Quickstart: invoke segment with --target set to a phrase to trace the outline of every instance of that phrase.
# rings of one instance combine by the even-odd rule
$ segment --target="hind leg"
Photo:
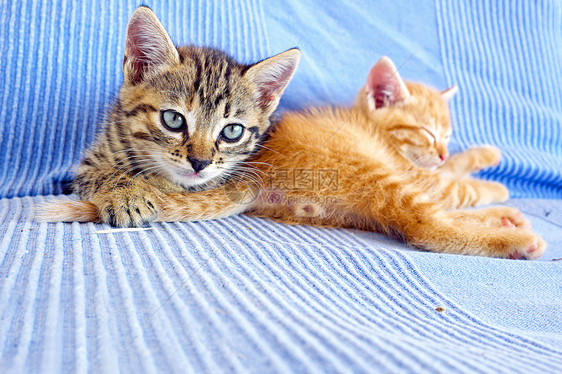
[[[459,210],[450,212],[450,216],[459,218],[460,219],[467,219],[476,223],[478,222],[483,223],[487,226],[492,227],[505,227],[520,228],[530,230],[532,226],[529,220],[525,219],[522,213],[518,209],[504,206],[500,206],[498,207],[493,207],[476,210]]]
[[[506,207],[496,207],[486,209],[470,211],[451,211],[442,213],[457,231],[452,236],[458,235],[473,246],[478,251],[482,251],[489,256],[514,259],[535,259],[540,257],[546,249],[546,244],[542,238],[529,230],[530,224],[517,209]]]

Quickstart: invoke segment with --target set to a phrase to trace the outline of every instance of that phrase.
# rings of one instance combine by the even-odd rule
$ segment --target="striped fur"
[[[531,231],[528,223],[517,210],[503,207],[468,211],[447,209],[451,203],[446,195],[449,188],[462,188],[463,182],[446,180],[438,173],[425,169],[412,167],[410,162],[392,152],[386,140],[378,134],[369,130],[370,119],[361,112],[350,108],[324,108],[302,113],[287,113],[271,133],[267,146],[270,151],[263,153],[256,161],[275,166],[275,170],[263,169],[266,176],[262,196],[253,203],[251,214],[273,218],[288,223],[357,228],[381,232],[400,238],[419,248],[440,252],[514,258],[538,258],[547,246],[543,240]],[[316,184],[313,188],[280,187],[278,175],[280,170],[292,170],[293,181],[297,170],[312,170],[317,172],[328,169],[337,171],[337,185]],[[181,204],[166,204],[164,212],[181,210]]]
[[[217,218],[244,212],[293,224],[307,224],[364,229],[383,232],[400,238],[417,247],[431,251],[512,258],[538,258],[546,248],[545,242],[530,230],[528,223],[515,208],[489,208],[475,211],[447,210],[456,203],[448,197],[467,184],[460,180],[447,179],[438,173],[414,166],[392,149],[381,134],[372,130],[372,118],[364,111],[348,108],[327,108],[285,114],[280,122],[268,130],[269,118],[298,61],[297,52],[290,51],[249,67],[237,65],[219,52],[195,47],[175,49],[165,40],[157,48],[156,63],[169,59],[161,66],[134,66],[135,60],[126,56],[124,66],[125,82],[106,128],[79,168],[75,185],[78,193],[85,200],[58,206],[59,211],[43,219],[101,221],[118,226],[139,226],[151,221],[189,221]],[[171,151],[171,160],[194,155],[218,162],[226,156],[235,157],[238,174],[201,185],[183,185],[171,176],[172,161],[165,167],[160,165],[157,173],[148,173],[151,165],[135,158],[157,147]],[[250,139],[231,149],[208,146],[203,139],[210,133],[218,134],[212,124],[241,111]],[[188,111],[186,131],[174,136],[158,127],[158,109],[175,102],[175,109],[181,111],[180,100]],[[391,105],[384,109],[388,117],[399,117],[403,108],[399,105]],[[153,25],[157,20],[145,7],[135,13],[139,17],[148,17]],[[138,27],[133,14],[133,29]],[[122,162],[127,165],[121,169],[117,166]],[[159,28],[152,34],[163,34]],[[262,141],[266,130],[269,138]]]
[[[516,209],[502,207],[468,211],[456,210],[444,210],[444,203],[436,198],[444,192],[441,188],[444,184],[439,174],[420,168],[410,168],[405,160],[389,150],[389,146],[382,137],[366,130],[369,119],[361,113],[350,109],[324,108],[302,113],[287,113],[271,132],[269,140],[265,143],[267,150],[249,160],[261,171],[261,188],[256,198],[245,201],[232,192],[255,194],[250,184],[233,181],[213,190],[168,194],[161,202],[163,208],[158,217],[162,221],[186,221],[216,218],[244,211],[252,215],[272,218],[287,223],[356,228],[382,232],[398,237],[419,248],[440,252],[514,258],[538,258],[547,247],[542,239],[531,231],[529,224]],[[315,175],[324,170],[337,171],[336,184],[317,184],[309,189],[279,182],[294,181],[297,172],[311,169]],[[82,202],[85,206],[84,212],[88,220],[97,220],[92,214],[91,203]]]
[[[253,65],[240,64],[222,52],[214,49],[190,46],[176,48],[152,11],[145,7],[139,7],[129,21],[123,62],[124,82],[117,101],[109,112],[102,131],[78,167],[73,186],[74,191],[80,198],[91,201],[98,208],[101,221],[118,226],[140,226],[157,219],[163,193],[176,193],[211,189],[232,178],[240,178],[240,163],[255,153],[270,124],[269,118],[277,106],[280,96],[296,68],[299,57],[299,50],[291,50]],[[245,127],[241,140],[234,142],[221,138],[221,131],[230,124],[239,124]],[[165,126],[164,112],[172,110],[184,119],[185,125],[179,132]],[[195,169],[204,166],[202,170]]]

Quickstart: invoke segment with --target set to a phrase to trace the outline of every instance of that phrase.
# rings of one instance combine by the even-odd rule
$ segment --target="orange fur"
[[[301,113],[286,113],[271,133],[266,145],[268,149],[253,160],[260,163],[264,179],[260,196],[246,207],[250,214],[279,220],[286,223],[349,227],[378,231],[402,238],[412,245],[432,251],[502,257],[522,257],[535,258],[541,255],[546,245],[542,239],[528,230],[517,210],[492,208],[472,211],[444,211],[442,202],[431,202],[426,193],[440,194],[439,189],[447,184],[438,173],[411,167],[409,162],[389,151],[389,146],[381,136],[368,132],[368,118],[350,109],[324,108]],[[287,179],[277,180],[280,171],[294,172],[301,169],[317,171],[329,169],[338,171],[338,187],[320,186],[309,190],[290,187],[278,187]],[[198,201],[201,197],[197,191],[193,194],[178,194],[173,201],[164,201],[162,217],[179,215],[193,201]],[[294,209],[301,210],[309,204],[311,216],[305,217]],[[237,206],[234,202],[219,200],[231,206]]]
[[[502,153],[497,148],[490,146],[474,147],[466,151],[454,155],[449,158],[448,145],[452,130],[447,103],[457,91],[456,86],[440,93],[423,84],[411,82],[403,82],[390,59],[383,57],[372,67],[365,85],[358,94],[354,106],[355,110],[359,111],[368,119],[364,124],[367,131],[376,132],[390,145],[389,150],[410,163],[413,168],[421,168],[438,172],[446,183],[439,190],[444,192],[433,197],[437,199],[447,199],[447,208],[458,208],[483,205],[507,200],[509,196],[508,190],[502,184],[470,178],[470,174],[484,168],[498,165]]]
[[[72,199],[64,200],[59,198],[59,199],[48,202],[41,203],[36,206],[36,213],[34,218],[39,221],[50,222],[100,222],[98,209],[95,204],[85,200],[76,200]]]
[[[207,184],[189,191],[177,181],[173,161],[159,162],[159,174],[144,173],[141,180],[128,169],[123,170],[112,158],[111,150],[118,144],[126,154],[140,152],[151,143],[146,131],[151,132],[153,144],[167,133],[152,110],[125,107],[117,116],[128,112],[126,124],[109,127],[80,165],[76,184],[80,196],[92,202],[68,202],[50,206],[42,218],[50,220],[99,220],[116,225],[135,226],[154,221],[183,221],[212,219],[245,212],[294,224],[307,224],[354,228],[378,231],[401,238],[412,245],[429,251],[513,258],[535,258],[543,254],[546,243],[533,232],[517,210],[509,208],[491,208],[467,211],[447,210],[452,207],[473,205],[482,201],[477,187],[465,178],[457,179],[415,165],[394,148],[376,127],[383,120],[422,125],[427,117],[420,114],[428,111],[448,120],[448,113],[441,110],[443,102],[418,93],[416,86],[407,86],[401,81],[393,81],[379,91],[371,89],[368,94],[369,111],[352,108],[318,108],[303,112],[288,112],[269,132],[267,141],[240,149],[244,151],[260,149],[251,157],[239,158],[233,168],[237,173],[221,179],[224,183]],[[237,67],[236,79],[231,77],[229,84],[241,84],[253,95],[255,107],[247,103],[245,109],[254,115],[237,120],[253,124],[257,133],[269,126],[269,116],[276,106],[298,60],[296,52],[290,51],[248,68]],[[160,41],[165,52],[155,56],[161,59],[173,59],[154,71],[140,70],[126,64],[124,69],[127,80],[121,93],[126,104],[135,102],[137,95],[152,104],[157,112],[168,93],[151,88],[150,82],[175,84],[187,77],[173,73],[168,65],[190,72],[189,65],[179,66],[169,42],[165,37]],[[181,142],[159,145],[158,152],[182,153],[181,160],[195,152],[205,154],[210,146],[217,148],[220,139],[209,137],[215,131],[213,126],[204,127],[200,124],[183,140],[198,139],[198,143],[184,149]],[[226,118],[230,112],[222,105],[209,109],[211,102],[234,98],[237,105],[248,98],[230,90],[232,97],[207,99],[208,94],[200,94],[200,100],[176,111],[196,111],[205,108],[213,115],[219,113]],[[130,24],[133,42],[137,26],[148,20],[151,28],[159,24],[154,15],[142,7]],[[211,65],[208,89],[217,88],[224,77],[225,71]],[[394,78],[391,62],[383,60],[383,69],[374,73],[370,78]],[[152,81],[143,83],[144,74],[152,74]],[[125,157],[125,161],[138,168],[143,166]],[[226,62],[224,57],[215,55],[222,67]],[[284,86],[277,85],[282,77]]]

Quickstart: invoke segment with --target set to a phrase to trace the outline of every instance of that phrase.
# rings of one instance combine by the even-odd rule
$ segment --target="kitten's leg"
[[[541,256],[546,247],[546,243],[537,235],[523,228],[514,229],[511,225],[524,227],[525,223],[514,210],[507,208],[490,208],[482,210],[474,210],[462,212],[462,217],[458,211],[443,211],[438,209],[438,205],[420,200],[420,192],[406,189],[400,191],[396,188],[396,192],[390,194],[388,206],[382,209],[384,222],[388,222],[392,228],[403,234],[408,243],[423,249],[439,252],[478,255],[507,258],[536,258]],[[377,215],[381,214],[381,203],[377,202],[370,205],[376,219],[381,222]],[[498,227],[500,221],[504,227]]]
[[[528,230],[522,228],[504,227],[490,227],[490,222],[494,219],[503,219],[497,215],[503,213],[498,210],[474,211],[465,211],[462,217],[456,211],[443,211],[435,210],[435,205],[431,204],[418,202],[418,196],[405,193],[392,198],[399,203],[392,203],[382,209],[379,203],[370,204],[373,217],[380,223],[387,224],[393,229],[402,234],[408,243],[422,249],[438,252],[475,255],[506,258],[525,258],[532,259],[540,257],[546,248],[546,244],[542,238]],[[518,218],[514,216],[513,221],[518,222]]]
[[[255,214],[273,218],[290,223],[309,223],[340,227],[352,227],[380,231],[403,238],[410,244],[420,248],[436,252],[477,255],[507,258],[536,258],[542,254],[546,245],[540,237],[529,231],[522,228],[514,229],[510,227],[490,227],[493,216],[501,221],[498,215],[517,216],[512,210],[490,209],[483,211],[451,212],[443,211],[438,204],[423,200],[424,193],[412,186],[412,180],[406,180],[392,173],[384,173],[384,167],[370,167],[356,170],[347,163],[345,173],[340,173],[340,187],[336,190],[321,189],[314,191],[285,191],[277,207],[274,200],[256,208]],[[298,209],[309,213],[320,212],[320,217],[296,217],[290,201],[299,201]],[[329,202],[314,206],[316,201]],[[380,172],[365,172],[365,170],[380,170]],[[312,205],[307,210],[307,204]]]
[[[439,188],[428,188],[426,191],[437,201],[442,202],[443,207],[447,209],[473,207],[506,201],[509,197],[509,192],[505,186],[498,182],[480,180],[471,178],[461,179],[453,179],[441,178],[438,174],[431,178]]]
[[[470,212],[466,212],[465,217],[459,217],[453,212],[442,212],[434,221],[425,223],[421,229],[407,234],[410,243],[421,248],[440,252],[479,255],[495,257],[519,259],[518,258],[534,259],[539,257],[543,254],[546,247],[544,240],[529,230],[510,227],[487,227],[486,218],[483,223],[477,212],[472,218]],[[412,230],[407,228],[408,232]]]
[[[154,205],[158,210],[156,222],[185,221],[196,221],[220,218],[240,213],[248,209],[253,201],[250,194],[250,199],[235,193],[228,189],[223,188],[205,191],[163,194],[159,193],[154,196]],[[35,218],[41,221],[50,222],[101,222],[100,209],[108,208],[115,209],[116,204],[127,204],[121,191],[117,191],[118,197],[124,198],[122,202],[116,202],[115,197],[102,193],[98,195],[98,199],[103,199],[103,203],[98,202],[98,206],[87,200],[68,200],[52,202],[41,204],[37,207]],[[256,189],[249,189],[248,193],[254,193]],[[239,192],[243,192],[241,187],[237,187]],[[124,219],[119,217],[115,219]]]
[[[461,178],[485,168],[495,166],[500,162],[501,156],[501,151],[495,147],[491,146],[483,146],[479,147],[474,147],[462,152],[453,155],[440,167],[437,170],[444,175],[453,178]]]
[[[504,206],[500,206],[494,207],[476,210],[459,210],[448,212],[451,217],[470,220],[474,223],[483,222],[490,227],[504,227],[521,228],[531,230],[532,226],[529,220],[525,219],[522,213],[518,209]]]
[[[255,195],[257,190],[247,186],[236,186],[236,190],[229,188],[231,184],[224,187],[206,191],[166,194],[161,200],[162,211],[160,213],[157,221],[163,221],[167,222],[174,221],[194,221],[207,220],[221,218],[241,213],[251,208],[252,205],[259,197]]]

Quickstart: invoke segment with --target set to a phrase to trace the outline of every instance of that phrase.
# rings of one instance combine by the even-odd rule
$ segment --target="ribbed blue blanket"
[[[177,44],[191,43],[218,47],[249,63],[298,45],[304,53],[301,65],[282,101],[281,110],[304,108],[316,104],[350,104],[373,63],[382,55],[391,56],[405,79],[421,81],[442,89],[457,83],[461,91],[451,102],[454,127],[451,149],[460,150],[476,144],[494,144],[505,153],[501,165],[480,175],[506,183],[516,198],[507,204],[521,208],[550,246],[541,261],[528,262],[425,253],[373,233],[285,225],[243,216],[206,222],[154,224],[149,231],[104,233],[110,227],[93,224],[40,224],[32,220],[33,205],[49,195],[61,193],[83,148],[93,139],[104,110],[118,91],[126,21],[139,2],[108,0],[0,1],[0,298],[0,372],[149,372],[256,372],[413,372],[556,373],[562,365],[562,6],[558,0],[529,1],[457,0],[375,2],[364,0],[334,2],[286,0],[282,2],[251,0],[148,1]]]

